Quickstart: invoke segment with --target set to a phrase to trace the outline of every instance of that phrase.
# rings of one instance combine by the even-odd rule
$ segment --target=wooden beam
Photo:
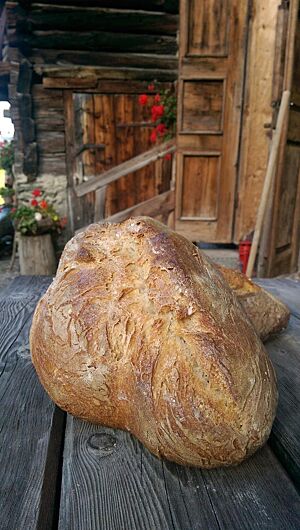
[[[175,55],[164,55],[154,54],[150,55],[146,53],[131,53],[131,54],[115,52],[116,53],[104,52],[106,53],[91,51],[88,52],[79,50],[55,50],[54,49],[33,49],[29,57],[32,63],[36,65],[51,65],[64,64],[66,68],[68,65],[91,66],[95,67],[99,66],[115,68],[121,67],[132,68],[152,68],[157,69],[172,70],[176,71],[178,66],[178,60]]]
[[[50,78],[44,77],[43,80],[43,86],[46,88],[58,88],[62,89],[81,88],[96,88],[98,81],[96,76],[87,75],[86,77],[58,77],[60,78],[54,77],[48,77]]]
[[[53,68],[36,66],[34,71],[40,75],[44,74],[43,81],[43,85],[47,88],[59,88],[63,89],[68,88],[96,88],[99,80],[100,84],[104,80],[120,80],[124,81],[131,80],[144,81],[143,89],[146,90],[147,84],[154,79],[164,82],[174,82],[177,77],[177,70],[158,70],[150,69],[146,70],[140,69],[97,67],[99,68],[83,67],[66,68],[52,67]],[[123,92],[127,90],[122,82]]]
[[[77,6],[41,5],[34,4],[29,12],[16,8],[11,15],[15,15],[16,24],[22,24],[31,31],[38,29],[49,30],[47,29],[78,31],[103,31],[122,32],[142,34],[171,35],[176,35],[178,24],[178,15],[156,12],[139,11],[126,9],[121,10],[111,8],[95,7],[87,7],[81,8]]]
[[[170,190],[159,195],[117,213],[106,218],[100,219],[99,217],[95,217],[95,222],[108,223],[119,223],[131,217],[142,216],[156,217],[161,216],[167,220],[170,213],[174,211],[175,205],[175,194],[174,190]],[[87,227],[83,227],[76,231],[76,234],[82,232]]]
[[[99,222],[103,220],[104,219],[105,211],[105,205],[106,193],[107,187],[106,186],[96,190],[95,195],[95,201],[94,218],[94,222]]]
[[[273,180],[280,142],[284,125],[287,118],[288,109],[290,98],[290,91],[287,90],[283,92],[276,129],[273,135],[272,144],[262,193],[257,215],[256,225],[249,258],[247,266],[246,275],[251,279],[253,271],[255,261],[265,214],[267,202],[272,184],[272,180]]]
[[[103,220],[102,222],[106,222],[117,223],[122,221],[130,217],[142,216],[146,216],[155,217],[159,215],[166,217],[168,217],[169,213],[174,210],[175,206],[175,195],[174,190],[170,190],[136,205],[115,214]]]
[[[81,184],[75,188],[76,195],[79,197],[84,196],[85,194],[98,189],[117,180],[121,177],[125,176],[144,167],[169,153],[174,152],[176,148],[174,140],[157,146],[156,147],[121,164],[99,175],[89,178],[88,181]]]
[[[114,8],[127,9],[135,9],[139,10],[165,12],[174,13],[178,13],[179,9],[179,0],[147,0],[147,2],[141,2],[141,0],[125,0],[64,0],[64,5],[88,7],[89,6]],[[46,4],[55,5],[59,4],[57,0],[39,0],[38,2],[34,2],[31,0],[19,0],[19,3],[28,8],[30,4],[35,5],[41,5]]]
[[[85,32],[59,31],[34,31],[28,35],[24,34],[23,36],[12,31],[9,38],[11,45],[17,45],[20,41],[31,48],[46,48],[59,49],[82,50],[116,52],[122,50],[123,53],[128,52],[136,53],[137,49],[140,53],[159,54],[169,54],[174,55],[177,51],[177,42],[175,36],[162,36],[142,34],[133,34],[106,32],[99,32],[95,31]]]
[[[99,79],[96,87],[89,88],[85,87],[85,92],[99,93],[104,94],[138,94],[147,92],[147,88],[148,82],[136,80],[127,79],[125,84],[124,80],[116,79]],[[48,78],[47,87],[44,85],[40,85],[48,99],[52,100],[49,95],[51,95],[51,91],[56,88],[54,79],[61,79],[63,78]],[[173,84],[168,82],[155,83],[159,91],[168,89],[172,89]],[[39,102],[40,109],[45,113],[45,106],[43,102]],[[58,102],[62,101],[60,96],[57,99]],[[33,88],[36,90],[37,85]],[[81,87],[77,87],[79,91]],[[50,79],[53,81],[50,83]],[[39,97],[41,97],[40,93]]]

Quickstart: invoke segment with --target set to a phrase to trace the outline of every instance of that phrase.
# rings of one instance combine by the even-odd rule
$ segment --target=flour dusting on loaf
[[[110,225],[94,224],[73,238],[66,246],[54,281],[38,304],[33,321],[30,338],[32,358],[40,380],[51,397],[60,407],[74,415],[89,421],[130,431],[153,453],[179,463],[207,468],[238,463],[262,446],[269,436],[275,413],[277,394],[274,371],[264,347],[242,308],[220,273],[189,241],[152,219],[141,217]]]

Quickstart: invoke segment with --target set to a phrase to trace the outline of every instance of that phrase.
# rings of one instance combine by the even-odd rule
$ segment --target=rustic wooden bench
[[[300,284],[291,280],[266,280],[260,282],[273,293],[278,294],[290,307],[293,314],[287,331],[266,343],[277,372],[280,397],[277,415],[269,442],[262,450],[238,467],[208,471],[183,467],[155,458],[130,434],[86,423],[65,414],[52,403],[39,383],[30,359],[28,336],[32,315],[38,299],[50,283],[50,279],[43,277],[18,277],[0,295],[0,421],[1,443],[0,487],[0,527],[4,530],[45,530],[57,528],[61,530],[141,530],[286,529],[300,529],[300,418]]]

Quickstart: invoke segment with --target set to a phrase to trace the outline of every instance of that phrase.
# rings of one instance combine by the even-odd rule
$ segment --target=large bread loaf
[[[130,431],[153,453],[179,463],[209,468],[239,463],[262,445],[269,436],[275,412],[277,395],[274,371],[264,347],[234,295],[218,271],[189,241],[149,218],[134,218],[117,225],[93,225],[69,241],[62,256],[56,278],[37,306],[31,330],[32,359],[42,383],[55,402],[73,415],[97,423]]]

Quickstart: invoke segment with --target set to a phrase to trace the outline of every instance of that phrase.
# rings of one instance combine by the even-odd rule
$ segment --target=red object
[[[44,200],[43,199],[40,203],[40,206],[42,209],[46,209],[48,207],[48,203]]]
[[[36,199],[32,199],[31,201],[31,205],[34,207],[37,207],[38,205],[38,201]]]
[[[239,257],[242,273],[246,273],[247,266],[249,258],[251,247],[251,241],[249,240],[244,240],[239,243]]]
[[[161,99],[160,94],[156,94],[154,98],[154,101],[157,103],[159,103]]]
[[[40,197],[42,194],[41,190],[38,188],[37,188],[32,191],[32,195],[35,197]]]
[[[164,160],[171,160],[172,155],[170,154],[172,153],[167,153],[164,158],[166,159]]]
[[[153,84],[149,84],[148,87],[149,92],[150,91],[154,91],[155,89],[155,85]]]
[[[143,106],[147,104],[148,98],[149,97],[145,94],[143,94],[139,96],[139,104]]]
[[[151,109],[152,119],[153,123],[154,122],[164,114],[164,106],[162,105],[153,105]]]
[[[153,143],[155,143],[157,138],[157,135],[156,130],[153,130],[150,137],[150,141]]]
[[[163,123],[161,123],[157,125],[156,130],[159,135],[163,135],[166,131],[166,125]]]

